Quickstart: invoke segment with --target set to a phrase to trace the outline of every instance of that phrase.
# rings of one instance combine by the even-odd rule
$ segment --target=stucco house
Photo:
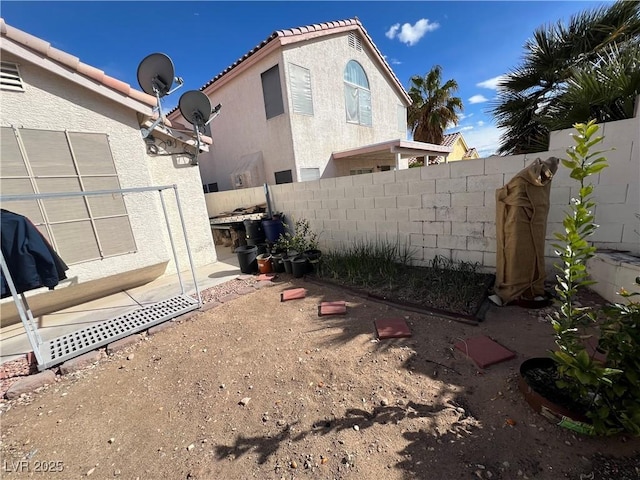
[[[452,162],[453,161],[476,159],[480,157],[475,147],[469,147],[466,142],[461,132],[452,132],[454,133],[445,134],[441,145],[448,147],[452,149],[448,156],[440,156],[436,157],[434,163]]]
[[[406,110],[411,101],[406,91],[358,19],[354,18],[274,31],[271,35],[213,78],[200,89],[210,98],[212,105],[222,104],[221,116],[211,127],[212,145],[209,151],[200,157],[200,169],[206,192],[301,181],[379,171],[408,168],[408,159],[415,156],[448,154],[451,148],[407,140]],[[168,114],[169,121],[186,124],[179,111],[175,109]]]
[[[12,27],[0,19],[0,46],[2,59],[0,83],[0,177],[2,196],[131,189],[176,184],[180,196],[193,262],[197,266],[213,263],[216,259],[198,168],[191,165],[196,143],[193,138],[158,127],[144,140],[140,130],[153,124],[156,99],[53,47],[46,41]],[[45,313],[145,283],[164,274],[176,272],[159,192],[152,192],[115,194],[97,197],[45,198],[2,202],[0,207],[24,216],[33,222],[70,268],[64,281],[52,291],[30,291],[30,304],[35,314]],[[172,228],[181,269],[190,268],[173,188],[162,192]],[[2,302],[2,326],[18,320],[10,297]]]

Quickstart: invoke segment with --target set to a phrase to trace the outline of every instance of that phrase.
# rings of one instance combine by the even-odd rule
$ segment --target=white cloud
[[[398,23],[394,25],[385,33],[385,37],[386,36],[391,39],[395,38],[396,34],[400,27],[400,24]]]
[[[464,136],[465,141],[470,148],[475,147],[482,158],[487,157],[496,153],[499,147],[500,143],[501,130],[492,125],[486,125],[482,127],[474,129],[465,133]]]
[[[411,46],[415,45],[426,33],[436,30],[440,25],[436,22],[431,22],[427,19],[419,19],[413,26],[409,23],[404,23],[401,27],[399,23],[393,25],[385,34],[388,38],[393,39],[397,37],[401,42]]]
[[[474,129],[474,127],[472,126],[464,126],[458,129],[460,131],[468,131]]]
[[[474,114],[472,113],[468,114],[468,115],[463,113],[459,113],[458,116],[459,121],[461,121],[468,118],[472,117]]]
[[[478,83],[475,85],[478,87],[496,90],[498,89],[498,83],[502,81],[507,76],[503,75],[499,75],[499,76],[494,77]]]
[[[488,101],[488,99],[482,95],[478,94],[476,94],[468,99],[469,103],[474,104],[486,102]]]
[[[478,121],[477,124],[477,125],[481,127],[486,123],[483,121]]]

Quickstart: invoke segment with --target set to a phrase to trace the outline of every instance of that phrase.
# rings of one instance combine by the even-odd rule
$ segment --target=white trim
[[[2,38],[2,50],[12,54],[28,62],[51,72],[72,82],[129,108],[133,110],[149,116],[153,115],[153,107],[138,101],[121,93],[115,91],[95,81],[88,78],[77,72],[68,69],[59,65],[52,61],[25,48],[21,45],[4,36]]]

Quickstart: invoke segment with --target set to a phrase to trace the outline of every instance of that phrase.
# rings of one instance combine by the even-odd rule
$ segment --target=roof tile
[[[0,34],[23,46],[35,51],[55,62],[71,69],[108,87],[147,105],[152,106],[156,106],[157,101],[155,97],[134,89],[130,85],[115,78],[107,75],[102,71],[96,68],[82,62],[76,57],[58,49],[51,47],[50,43],[46,41],[6,24],[4,19],[0,17]]]

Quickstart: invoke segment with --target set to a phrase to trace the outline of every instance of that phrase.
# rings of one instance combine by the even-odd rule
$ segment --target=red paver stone
[[[271,273],[269,274],[261,274],[256,277],[256,280],[259,281],[271,281],[276,278],[276,274]]]
[[[322,302],[318,309],[318,315],[320,316],[329,315],[342,314],[346,313],[346,301],[334,301],[332,302]]]
[[[306,289],[302,288],[294,288],[296,289],[292,289],[286,290],[281,293],[281,302],[282,302],[295,299],[300,299],[305,297],[306,295]]]
[[[485,368],[491,365],[515,358],[516,354],[496,342],[487,336],[474,337],[455,343],[455,347],[469,357],[481,368]]]
[[[403,319],[397,318],[393,318],[391,319],[382,319],[374,321],[377,333],[379,339],[398,338],[412,337],[412,334],[407,324]]]

